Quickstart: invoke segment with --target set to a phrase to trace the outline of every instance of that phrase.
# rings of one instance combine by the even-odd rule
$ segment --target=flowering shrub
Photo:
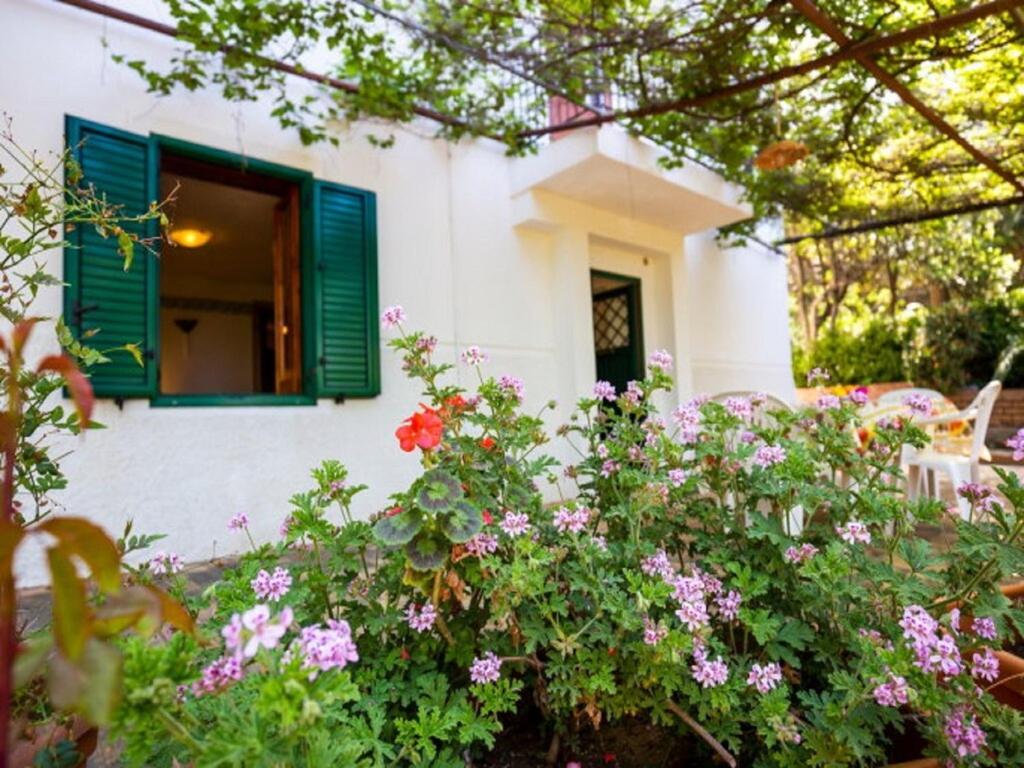
[[[558,435],[574,448],[579,461],[560,469],[541,452],[547,440],[541,417],[522,413],[523,383],[511,375],[484,378],[485,351],[469,346],[459,358],[479,375],[473,393],[443,383],[450,366],[434,362],[435,338],[404,330],[405,312],[390,306],[383,317],[408,374],[423,383],[423,404],[395,432],[398,450],[418,456],[424,472],[370,521],[354,520],[350,503],[360,490],[336,461],[314,470],[314,489],[293,497],[279,543],[255,547],[194,603],[207,629],[203,643],[177,635],[162,644],[133,639],[126,644],[128,699],[116,726],[136,764],[234,764],[457,765],[491,748],[513,711],[536,712],[552,743],[548,756],[572,758],[579,734],[631,716],[692,735],[694,764],[705,764],[712,753],[731,765],[877,765],[909,731],[924,740],[926,751],[959,764],[1008,765],[1024,762],[1022,718],[983,691],[999,675],[995,648],[1024,626],[1024,617],[997,590],[998,582],[1023,570],[1024,490],[1012,474],[1002,474],[1004,502],[982,485],[959,489],[974,508],[973,523],[950,517],[957,534],[954,548],[942,552],[917,534],[919,524],[938,522],[946,512],[937,501],[908,502],[899,488],[898,459],[903,445],[923,446],[925,436],[913,423],[923,403],[878,426],[867,445],[858,440],[857,396],[830,395],[801,413],[769,412],[762,397],[689,400],[664,421],[652,406],[654,393],[672,387],[670,355],[652,354],[647,377],[621,392],[601,381]],[[545,504],[541,484],[560,500]]]

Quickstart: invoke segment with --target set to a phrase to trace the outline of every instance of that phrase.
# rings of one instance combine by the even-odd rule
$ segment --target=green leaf
[[[434,512],[452,509],[456,503],[463,498],[463,492],[459,480],[449,473],[435,468],[425,473],[421,479],[421,487],[416,500],[423,509]]]
[[[417,570],[424,571],[437,569],[444,563],[450,549],[448,542],[433,534],[424,532],[416,536],[406,547],[406,553],[412,567]]]
[[[385,545],[394,546],[406,544],[412,540],[422,527],[424,522],[421,514],[415,510],[408,510],[395,515],[384,517],[377,521],[373,528],[374,535]]]
[[[469,541],[482,529],[483,519],[480,510],[466,500],[462,500],[447,514],[442,523],[442,531],[452,543],[463,543]]]
[[[76,517],[51,517],[40,524],[39,529],[53,536],[58,540],[60,549],[68,556],[78,557],[88,565],[101,590],[108,594],[115,592],[120,588],[120,553],[115,542],[98,526],[84,518]]]
[[[47,550],[51,576],[53,609],[53,625],[54,637],[58,648],[70,661],[77,661],[82,653],[89,635],[89,614],[84,585],[78,577],[73,562],[58,545]]]
[[[87,642],[79,659],[73,661],[60,653],[56,655],[50,665],[49,692],[54,705],[61,709],[79,713],[92,724],[103,725],[109,722],[120,699],[121,687],[122,659],[119,651],[113,646],[94,638]]]

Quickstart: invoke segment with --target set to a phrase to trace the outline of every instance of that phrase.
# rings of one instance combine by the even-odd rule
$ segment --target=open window
[[[297,185],[286,181],[168,154],[161,157],[161,197],[173,195],[172,226],[161,253],[159,393],[166,395],[300,394],[302,382],[299,198]]]
[[[126,216],[142,214],[154,202],[176,189],[170,232],[175,244],[160,245],[155,252],[140,247],[127,268],[114,240],[90,228],[74,228],[65,249],[65,319],[74,335],[110,358],[89,371],[96,396],[116,399],[147,398],[159,406],[252,405],[306,405],[317,400],[373,397],[380,393],[377,279],[376,199],[373,192],[315,179],[309,172],[159,135],[146,136],[68,116],[67,141],[83,173],[83,181]],[[126,224],[147,243],[161,243],[156,220]]]

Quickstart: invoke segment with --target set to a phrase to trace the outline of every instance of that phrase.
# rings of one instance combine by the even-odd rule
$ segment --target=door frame
[[[634,368],[637,380],[642,379],[645,374],[645,357],[643,331],[643,319],[641,281],[640,277],[591,268],[589,272],[589,277],[602,277],[625,282],[624,286],[600,293],[595,293],[591,289],[591,317],[593,313],[593,299],[620,291],[626,292],[629,309],[630,322],[629,333]],[[591,344],[596,365],[597,353],[595,340],[592,338]]]

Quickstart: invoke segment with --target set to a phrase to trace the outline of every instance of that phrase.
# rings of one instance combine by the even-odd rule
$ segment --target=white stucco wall
[[[213,92],[183,93],[162,99],[147,93],[137,75],[109,60],[111,51],[154,59],[169,52],[167,39],[45,0],[0,0],[0,106],[11,114],[19,141],[45,153],[61,150],[65,113],[140,133],[159,133],[311,171],[316,177],[372,190],[377,194],[380,304],[402,303],[413,325],[439,336],[439,355],[452,361],[467,344],[479,344],[490,353],[489,372],[519,374],[526,382],[526,408],[536,410],[553,397],[561,403],[554,420],[563,419],[573,399],[593,386],[594,368],[588,272],[592,266],[642,277],[646,349],[668,348],[677,356],[681,397],[700,389],[762,388],[789,395],[784,264],[758,251],[720,253],[709,236],[685,233],[540,190],[513,189],[516,164],[496,143],[480,141],[451,145],[429,138],[430,125],[393,129],[398,140],[391,150],[374,149],[364,140],[365,125],[343,131],[341,147],[306,147],[267,116],[266,104],[226,105]],[[245,538],[224,528],[233,512],[247,510],[256,539],[275,537],[291,494],[306,487],[309,469],[323,459],[337,458],[349,466],[353,480],[372,487],[358,502],[357,511],[367,515],[417,474],[417,457],[400,452],[392,431],[416,406],[420,392],[402,374],[395,356],[382,354],[382,393],[378,398],[304,407],[153,407],[145,400],[128,401],[121,411],[110,401],[99,402],[95,418],[108,427],[68,443],[73,452],[63,464],[71,485],[59,498],[66,512],[91,517],[117,533],[129,517],[138,531],[166,533],[165,547],[193,560],[243,549]],[[22,585],[40,580],[39,559],[30,555],[18,563]],[[42,294],[37,311],[53,316],[61,311],[60,291]],[[716,196],[723,183],[706,173],[694,176]],[[40,335],[35,352],[50,351],[56,342]],[[61,275],[62,254],[52,253],[49,270]],[[144,14],[153,2],[120,3]],[[475,379],[461,367],[456,374],[469,386]]]

